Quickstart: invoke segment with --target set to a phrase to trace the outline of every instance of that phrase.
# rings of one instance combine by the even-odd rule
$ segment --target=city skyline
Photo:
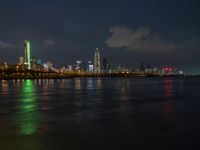
[[[22,44],[25,38],[32,42],[32,55],[40,57],[46,60],[51,60],[56,66],[60,66],[70,64],[78,59],[83,60],[87,60],[93,57],[93,51],[96,47],[100,48],[103,55],[102,58],[105,57],[115,65],[121,64],[130,68],[138,68],[140,62],[160,67],[165,66],[172,66],[182,69],[187,72],[200,72],[199,66],[200,32],[199,27],[200,23],[198,19],[199,14],[198,1],[168,1],[162,2],[154,0],[150,2],[146,0],[142,1],[132,1],[128,0],[124,2],[118,0],[114,2],[110,1],[93,2],[88,0],[84,1],[71,2],[61,1],[57,2],[53,1],[31,1],[27,2],[23,0],[19,2],[2,2],[0,13],[0,17],[4,20],[0,25],[0,50],[3,55],[0,56],[0,62],[6,61],[12,63],[18,62],[18,56],[20,56],[23,49]]]
[[[200,73],[200,0],[63,0],[1,0],[0,11],[0,114],[0,150],[58,150],[67,149],[71,150],[96,149],[140,149],[179,150],[200,149],[198,138],[200,131],[200,105],[199,101]]]
[[[24,45],[23,54],[19,56],[18,57],[18,62],[13,63],[15,64],[11,64],[8,62],[0,63],[1,69],[2,70],[8,70],[8,67],[9,68],[14,71],[42,71],[42,70],[46,72],[48,70],[49,72],[53,71],[55,72],[59,72],[63,73],[63,71],[66,73],[75,72],[79,73],[79,71],[83,73],[96,74],[102,74],[123,73],[136,73],[150,75],[148,74],[167,75],[179,75],[177,74],[183,75],[184,71],[179,68],[175,68],[170,66],[163,66],[161,67],[153,66],[150,64],[145,64],[144,62],[140,62],[139,66],[136,68],[128,68],[119,63],[118,65],[113,65],[112,62],[108,62],[106,57],[101,58],[103,54],[101,54],[99,48],[94,49],[94,57],[92,58],[82,60],[78,59],[71,63],[59,66],[55,66],[55,64],[53,64],[51,60],[44,60],[42,56],[33,56],[32,53],[31,44],[32,46],[31,41],[27,40],[24,40]]]

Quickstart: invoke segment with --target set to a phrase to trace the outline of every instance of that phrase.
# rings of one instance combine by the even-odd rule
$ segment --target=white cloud
[[[110,38],[106,40],[106,43],[109,47],[114,48],[124,48],[130,50],[145,52],[162,51],[170,51],[175,49],[176,48],[175,44],[169,41],[166,41],[161,38],[160,34],[154,33],[149,29],[151,28],[144,27],[138,28],[134,30],[125,26],[115,26],[110,29],[110,31],[112,34],[112,36]]]
[[[44,45],[47,46],[52,46],[56,43],[55,42],[53,39],[47,38],[44,40]]]
[[[15,46],[11,44],[1,41],[0,42],[0,48],[2,49],[11,48],[9,49],[15,48]]]

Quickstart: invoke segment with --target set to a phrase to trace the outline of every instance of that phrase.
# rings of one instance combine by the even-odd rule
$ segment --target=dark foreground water
[[[83,79],[77,78],[76,79],[54,80],[36,80],[0,81],[0,150],[44,150],[99,149],[173,149],[200,149],[200,144],[199,140],[200,134],[200,78],[87,78]]]

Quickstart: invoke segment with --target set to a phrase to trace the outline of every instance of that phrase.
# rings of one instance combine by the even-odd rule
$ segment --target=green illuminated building
[[[24,63],[26,67],[26,69],[29,69],[30,71],[31,67],[31,62],[30,49],[30,41],[25,40],[24,45]]]

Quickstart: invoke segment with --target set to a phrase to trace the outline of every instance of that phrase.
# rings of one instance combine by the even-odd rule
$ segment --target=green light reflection
[[[39,122],[40,120],[38,110],[37,97],[35,93],[35,88],[32,80],[25,80],[23,84],[22,91],[22,97],[20,101],[20,107],[19,105],[20,111],[18,115],[18,123],[20,127],[20,131],[19,129],[20,134],[25,135],[35,134],[37,131],[39,126]]]

